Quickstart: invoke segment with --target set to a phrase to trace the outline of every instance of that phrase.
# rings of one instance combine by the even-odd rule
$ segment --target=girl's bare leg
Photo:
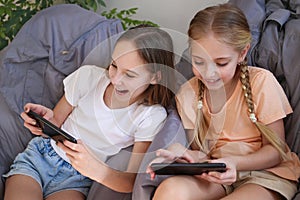
[[[278,200],[282,198],[281,195],[273,191],[267,189],[259,185],[253,184],[245,184],[239,188],[234,190],[234,192],[227,196],[221,199],[224,200],[237,200],[235,199],[244,200],[254,199],[257,200]]]
[[[175,176],[167,179],[162,182],[157,189],[154,195],[153,200],[170,200],[170,199],[174,200],[178,199],[191,200],[195,199],[199,200],[201,199],[206,200],[215,199],[219,199],[225,196],[225,190],[221,185],[210,183],[204,180],[199,180],[192,176]]]
[[[7,200],[21,200],[19,199],[26,200],[42,200],[43,198],[42,191],[40,185],[32,177],[24,175],[13,175],[6,180],[5,186],[5,190],[4,199]]]
[[[42,191],[40,186],[32,177],[24,175],[13,175],[6,180],[4,199],[5,200],[43,200],[43,196]],[[86,198],[85,197],[81,192],[73,190],[66,190],[64,191],[58,192],[51,195],[46,199],[49,200],[57,200],[66,199],[79,200],[83,200]]]
[[[64,199],[68,200],[66,199],[75,200],[84,200],[86,197],[81,192],[73,190],[65,190],[63,191],[57,192],[51,195],[47,198],[45,199],[48,200],[60,200]]]

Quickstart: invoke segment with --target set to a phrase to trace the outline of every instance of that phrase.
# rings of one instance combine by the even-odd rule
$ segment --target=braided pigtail
[[[208,129],[204,118],[202,109],[203,107],[203,103],[204,89],[205,87],[203,83],[199,80],[198,83],[199,91],[198,95],[197,110],[195,126],[194,133],[194,140],[197,146],[199,146],[202,151],[206,153],[208,153],[208,147],[206,143],[204,142],[205,140],[206,133]]]
[[[241,68],[240,81],[241,81],[244,94],[248,109],[250,119],[256,126],[259,130],[265,137],[280,153],[283,159],[288,160],[288,158],[285,152],[286,152],[286,146],[285,142],[280,139],[276,133],[265,125],[260,122],[258,122],[256,116],[255,117],[254,105],[252,97],[252,93],[250,84],[249,75],[249,71],[246,62],[243,62],[238,64]]]

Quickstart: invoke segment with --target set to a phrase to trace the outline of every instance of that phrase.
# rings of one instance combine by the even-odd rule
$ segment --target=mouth
[[[115,93],[119,95],[124,95],[128,93],[130,91],[126,90],[118,89],[115,88]]]
[[[213,84],[219,82],[220,79],[205,79],[205,82],[209,84]]]
[[[212,89],[221,87],[223,84],[221,83],[223,83],[221,79],[219,78],[215,79],[204,79],[204,83],[208,88]]]

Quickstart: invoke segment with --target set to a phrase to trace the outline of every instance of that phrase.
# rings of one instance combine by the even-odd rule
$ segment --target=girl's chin
[[[218,90],[224,88],[224,84],[222,82],[219,81],[217,82],[212,83],[206,82],[205,85],[209,90]]]

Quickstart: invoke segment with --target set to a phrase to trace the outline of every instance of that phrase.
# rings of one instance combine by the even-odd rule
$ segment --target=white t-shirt
[[[155,136],[163,125],[167,115],[166,110],[160,105],[147,106],[143,105],[139,105],[135,103],[125,108],[117,109],[111,109],[107,107],[104,101],[104,92],[110,82],[105,69],[95,66],[86,65],[81,67],[64,79],[65,95],[66,99],[74,108],[63,124],[61,128],[77,139],[81,139],[86,146],[92,151],[97,158],[105,161],[107,157],[118,153],[121,149],[129,146],[138,141],[152,141]],[[51,144],[58,154],[68,162],[68,159],[63,151],[52,140]]]

